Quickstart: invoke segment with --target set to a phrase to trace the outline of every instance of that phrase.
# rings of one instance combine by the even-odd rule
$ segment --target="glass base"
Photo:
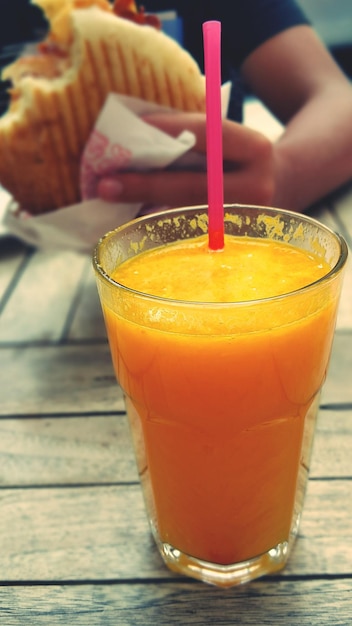
[[[211,563],[193,557],[183,553],[179,550],[166,543],[157,543],[163,559],[167,566],[172,570],[184,575],[198,579],[204,582],[222,587],[229,587],[245,583],[262,576],[276,572],[282,569],[286,564],[289,554],[289,546],[288,542],[280,543],[269,551],[254,558],[241,562],[228,565],[223,565]]]

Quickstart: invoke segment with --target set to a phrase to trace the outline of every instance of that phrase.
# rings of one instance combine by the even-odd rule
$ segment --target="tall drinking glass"
[[[221,586],[231,586],[281,569],[286,563],[299,527],[307,481],[320,392],[325,378],[330,354],[347,248],[342,237],[307,216],[273,208],[235,205],[225,206],[225,249],[217,252],[206,250],[207,206],[183,208],[140,218],[103,236],[94,253],[94,267],[116,375],[123,390],[133,437],[138,468],[151,529],[164,561],[172,570]],[[117,272],[132,262],[133,288]],[[158,293],[148,293],[147,283],[155,270],[159,283]],[[244,281],[244,295],[235,301],[228,295]],[[177,244],[179,253],[166,267],[163,258]],[[233,241],[237,247],[230,265],[223,255]],[[285,247],[294,253],[281,270],[281,252]],[[257,274],[269,285],[257,295]],[[174,268],[183,268],[170,293]],[[147,264],[147,255],[158,254],[154,267]],[[198,258],[186,256],[188,246],[197,250]],[[216,299],[206,291],[216,285]],[[318,276],[309,269],[313,258]],[[139,288],[139,276],[148,279]],[[210,257],[211,273],[204,258]]]

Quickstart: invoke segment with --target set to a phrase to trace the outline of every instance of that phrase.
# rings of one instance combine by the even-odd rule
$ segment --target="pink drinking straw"
[[[222,133],[221,98],[221,24],[217,21],[206,21],[203,25],[204,60],[206,91],[206,129],[207,163],[208,207],[208,230],[209,248],[213,250],[221,250],[224,246],[223,168]]]

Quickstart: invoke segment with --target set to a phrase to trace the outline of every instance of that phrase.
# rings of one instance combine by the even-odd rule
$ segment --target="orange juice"
[[[128,321],[105,308],[106,323],[117,376],[126,394],[129,410],[141,424],[158,528],[162,540],[199,559],[227,565],[261,554],[289,537],[305,417],[312,401],[322,385],[333,331],[331,303],[327,303],[315,314],[307,317],[303,301],[298,322],[287,324],[285,307],[273,328],[258,330],[255,318],[245,333],[231,327],[237,323],[231,313],[224,333],[224,317],[218,315],[196,334],[188,332],[189,322],[186,315],[170,329],[166,319],[164,329],[162,315],[157,329],[150,327],[144,317],[150,308],[140,310],[141,320]],[[273,296],[298,288],[321,277],[330,268],[320,259],[283,243],[250,239],[226,238],[224,251],[208,251],[206,237],[190,242],[184,242],[143,254],[121,265],[111,277],[118,282],[143,292],[168,298],[206,302],[235,302]]]
[[[236,576],[240,582],[283,566],[301,511],[319,393],[325,378],[333,337],[339,287],[337,278],[324,279],[332,269],[317,243],[311,250],[271,238],[225,235],[225,248],[220,251],[210,251],[204,234],[143,252],[143,242],[137,252],[133,243],[133,257],[113,268],[110,260],[109,281],[99,287],[113,362],[118,380],[124,391],[135,444],[138,466],[153,532],[163,556],[170,567],[218,584],[233,584]],[[237,564],[244,564],[241,574],[226,578],[229,571],[235,572]],[[186,565],[190,561],[200,564],[198,574]],[[249,565],[259,559],[262,563],[248,575]],[[275,559],[275,554],[281,555],[273,566],[262,559]],[[218,568],[223,578],[212,574]]]

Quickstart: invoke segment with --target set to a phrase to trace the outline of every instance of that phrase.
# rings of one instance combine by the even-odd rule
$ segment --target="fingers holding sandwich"
[[[262,205],[270,203],[273,193],[274,168],[272,143],[260,133],[242,125],[228,120],[223,120],[224,202],[243,202]],[[207,202],[207,180],[205,165],[191,171],[174,169],[142,173],[130,172],[119,172],[113,177],[102,178],[98,185],[98,194],[104,200],[116,202],[142,202],[149,205],[174,207],[184,205],[202,204]],[[186,129],[194,133],[196,140],[194,150],[203,156],[203,163],[205,164],[206,140],[206,131],[205,116],[201,114],[152,115],[147,117],[145,121],[175,138]]]

